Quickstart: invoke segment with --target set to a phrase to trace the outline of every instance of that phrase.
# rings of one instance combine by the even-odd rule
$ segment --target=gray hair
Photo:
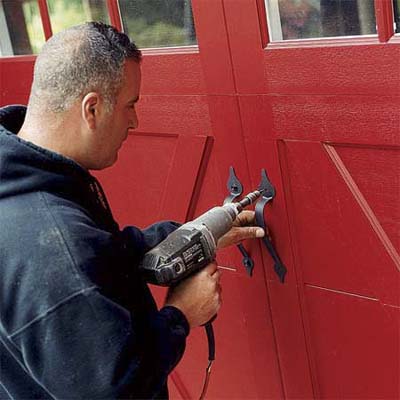
[[[141,59],[141,53],[133,42],[123,33],[118,32],[114,27],[98,22],[89,22],[84,24],[69,28],[55,35],[46,42],[37,58],[34,69],[34,76],[29,103],[29,107],[43,111],[43,107],[55,113],[65,111],[79,98],[92,91],[98,92],[103,96],[108,109],[112,108],[117,94],[122,85],[123,73],[123,68],[126,59],[133,59],[139,63]]]

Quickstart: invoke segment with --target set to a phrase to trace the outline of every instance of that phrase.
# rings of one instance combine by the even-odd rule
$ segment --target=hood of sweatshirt
[[[109,229],[116,229],[116,224],[113,219],[104,194],[98,181],[84,168],[74,161],[62,155],[38,146],[20,138],[17,134],[23,123],[26,111],[26,106],[17,105],[0,108],[0,201],[5,198],[32,192],[48,192],[73,201],[81,205],[88,210],[96,221]]]

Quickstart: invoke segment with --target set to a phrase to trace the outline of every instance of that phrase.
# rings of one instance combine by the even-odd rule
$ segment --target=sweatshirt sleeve
[[[124,240],[127,246],[131,248],[136,254],[141,256],[148,251],[154,247],[168,236],[172,232],[177,229],[180,225],[179,223],[171,221],[163,221],[151,225],[143,230],[141,230],[134,226],[129,226],[124,228],[121,233]]]
[[[55,398],[86,398],[95,399],[138,398],[152,398],[157,396],[164,387],[168,375],[184,351],[184,344],[188,329],[186,321],[177,309],[167,307],[143,320],[143,316],[131,313],[101,294],[94,286],[76,293],[22,329],[9,337],[21,351],[27,369],[40,384]],[[143,324],[147,325],[148,330],[143,330]]]
[[[168,375],[179,361],[183,354],[189,329],[186,319],[180,311],[172,306],[157,310],[149,289],[138,273],[132,254],[138,255],[134,250],[127,252],[128,243],[140,253],[145,245],[151,242],[146,233],[132,227],[133,237],[139,240],[127,243],[109,232],[102,231],[92,224],[90,218],[78,210],[73,212],[65,206],[56,218],[56,225],[51,225],[53,230],[57,230],[56,240],[41,243],[41,253],[29,261],[32,272],[26,271],[21,286],[30,288],[31,300],[24,293],[24,299],[17,302],[19,319],[14,327],[10,328],[9,338],[14,344],[28,373],[55,398],[107,399],[128,398],[154,398],[164,391]],[[153,228],[160,238],[175,226],[168,223]]]

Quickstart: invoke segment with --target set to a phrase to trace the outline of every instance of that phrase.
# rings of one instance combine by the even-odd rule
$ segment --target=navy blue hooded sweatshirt
[[[163,239],[176,228],[177,224],[170,222],[156,224],[143,231],[130,226],[121,231],[113,219],[100,185],[88,172],[72,160],[23,140],[15,135],[22,124],[26,108],[12,106],[0,110],[0,398],[29,399],[67,399],[162,398],[169,396],[166,387],[167,376],[179,361],[184,351],[189,326],[183,314],[175,307],[165,307],[158,311],[148,288],[137,271],[138,262],[143,253]]]

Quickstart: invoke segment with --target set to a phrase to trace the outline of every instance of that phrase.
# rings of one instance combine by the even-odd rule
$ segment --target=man
[[[113,218],[100,185],[87,171],[106,168],[116,162],[118,152],[128,133],[138,125],[135,104],[139,100],[141,75],[140,68],[141,53],[127,36],[106,25],[93,22],[71,28],[51,38],[36,60],[33,83],[28,107],[7,107],[0,110],[0,236],[0,398],[81,399],[112,398],[166,398],[168,394],[166,384],[168,375],[180,360],[190,329],[205,323],[218,311],[221,301],[218,270],[215,262],[169,291],[165,306],[158,311],[148,288],[138,272],[137,265],[143,254],[163,239],[178,226],[172,222],[158,223],[143,231],[131,226],[120,230]],[[264,234],[260,228],[238,226],[252,222],[254,214],[243,213],[235,228],[220,240],[219,247]]]

